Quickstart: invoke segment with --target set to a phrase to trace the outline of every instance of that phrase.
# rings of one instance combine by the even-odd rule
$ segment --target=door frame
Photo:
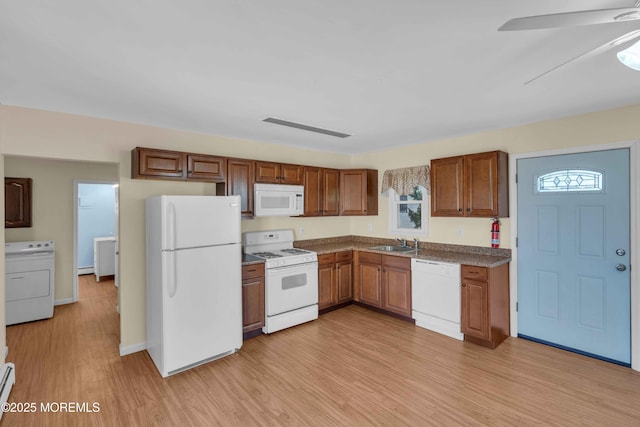
[[[115,180],[78,180],[74,179],[73,182],[73,232],[73,293],[72,302],[74,303],[78,301],[78,226],[78,188],[79,184],[109,184],[115,186],[119,185],[119,182]],[[119,192],[116,190],[116,201],[115,234],[117,240],[119,232],[119,221],[118,202]]]
[[[629,196],[630,218],[630,266],[631,332],[631,368],[640,372],[640,308],[640,289],[638,285],[640,262],[639,243],[638,233],[640,229],[640,186],[637,182],[639,176],[638,171],[640,167],[640,141],[626,141],[616,143],[574,147],[513,154],[509,154],[509,180],[510,216],[510,245],[512,252],[512,259],[510,267],[510,311],[511,337],[517,337],[518,331],[518,315],[516,309],[518,294],[518,249],[516,245],[517,231],[518,204],[516,174],[517,161],[521,159],[569,154],[573,154],[629,148],[630,174],[630,192]]]

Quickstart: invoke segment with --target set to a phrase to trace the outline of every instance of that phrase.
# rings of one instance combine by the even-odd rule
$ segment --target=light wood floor
[[[640,425],[640,372],[511,337],[494,351],[448,338],[354,305],[321,316],[319,320],[273,334],[247,340],[239,353],[163,380],[145,351],[120,358],[118,354],[118,316],[114,312],[116,293],[112,282],[83,281],[80,285],[80,303],[56,307],[54,319],[7,327],[9,360],[16,364],[17,381],[10,398],[10,402],[98,402],[99,413],[29,414],[5,413],[2,426],[143,425],[304,425],[322,426],[355,425],[441,425],[597,425],[625,426]]]

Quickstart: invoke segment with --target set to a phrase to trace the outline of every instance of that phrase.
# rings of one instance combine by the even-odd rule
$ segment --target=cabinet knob
[[[461,286],[464,287],[467,285],[464,283],[463,282]]]
[[[461,212],[462,212],[462,208],[459,208],[458,211]]]
[[[471,212],[469,211],[472,209],[468,208],[466,210],[467,212]]]
[[[387,272],[387,270],[385,269],[383,269],[383,272]]]

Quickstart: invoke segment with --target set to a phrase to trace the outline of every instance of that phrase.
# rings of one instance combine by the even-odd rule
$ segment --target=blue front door
[[[630,365],[630,352],[629,193],[629,149],[616,150],[523,159],[517,161],[518,189],[518,331],[519,335],[622,364]]]

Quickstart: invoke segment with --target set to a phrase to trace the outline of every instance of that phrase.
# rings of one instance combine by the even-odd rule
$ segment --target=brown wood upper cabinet
[[[209,182],[226,182],[226,158],[217,156],[181,152],[137,147],[132,152],[132,178],[154,179],[189,180]]]
[[[227,159],[227,174],[226,191],[227,195],[241,195],[241,215],[245,218],[252,218],[254,214],[254,201],[255,161],[244,159]]]
[[[255,161],[255,182],[260,183],[286,184],[297,185],[303,185],[303,167],[299,165],[276,163],[271,162]]]
[[[494,268],[481,267],[465,265],[461,266],[462,281],[461,286],[461,330],[465,337],[465,341],[469,341],[481,345],[492,348],[496,347],[509,336],[510,331],[509,268],[507,263]]]
[[[187,160],[187,179],[194,180],[212,182],[225,182],[227,177],[227,158],[208,155],[186,154]]]
[[[5,177],[5,228],[11,228],[32,227],[32,178],[17,178]]]
[[[304,166],[304,216],[334,216],[339,215],[339,181],[340,171],[336,169],[331,169],[316,167]]]
[[[369,169],[351,169],[349,170],[340,170],[340,215],[378,215],[378,171]]]
[[[356,300],[363,303],[397,314],[407,317],[411,317],[411,258],[362,252],[358,252],[356,290]]]
[[[431,160],[431,216],[508,217],[508,154],[499,150],[491,152],[481,153]]]

